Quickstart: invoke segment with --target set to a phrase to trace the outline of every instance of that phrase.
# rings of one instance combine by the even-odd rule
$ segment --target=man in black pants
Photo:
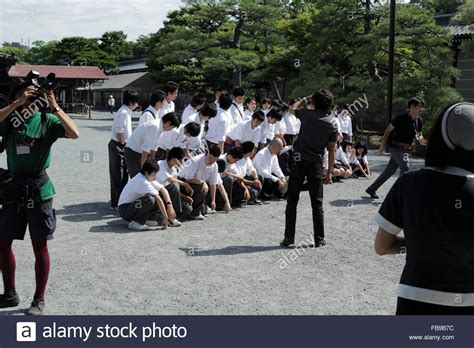
[[[386,147],[391,156],[390,160],[387,166],[375,181],[367,188],[366,192],[373,198],[379,198],[375,191],[381,186],[400,168],[400,175],[409,170],[409,155],[412,150],[411,146],[415,137],[421,145],[426,145],[427,141],[422,136],[423,120],[418,116],[422,113],[425,103],[423,99],[418,97],[414,97],[408,101],[408,109],[405,113],[394,118],[385,130],[383,140],[378,153],[383,154]]]
[[[328,91],[323,89],[314,93],[312,97],[305,98],[291,106],[295,111],[295,115],[301,122],[300,134],[294,144],[293,153],[293,164],[289,180],[288,195],[286,213],[285,238],[279,245],[289,247],[294,243],[297,209],[300,193],[306,177],[310,196],[313,214],[314,241],[316,247],[325,245],[324,233],[323,198],[323,160],[326,147],[328,151],[328,173],[324,180],[325,185],[331,183],[331,174],[335,156],[335,150],[338,131],[328,114],[333,104],[333,95]],[[313,105],[301,109],[302,105],[309,102]]]

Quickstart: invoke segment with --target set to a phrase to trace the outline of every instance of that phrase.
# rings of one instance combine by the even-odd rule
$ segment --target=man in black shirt
[[[293,163],[289,180],[288,195],[286,211],[285,239],[279,245],[287,247],[294,243],[297,208],[300,193],[306,177],[312,206],[315,247],[325,245],[324,235],[323,198],[323,160],[326,147],[328,151],[328,173],[324,180],[325,185],[331,183],[331,175],[334,162],[338,130],[328,114],[333,104],[333,96],[329,91],[319,90],[309,98],[305,98],[291,106],[296,110],[295,115],[301,122],[301,129],[293,148]],[[311,99],[311,107],[300,109],[307,100]]]
[[[394,118],[385,130],[382,143],[379,149],[379,153],[383,154],[386,148],[391,156],[390,160],[386,168],[366,191],[372,198],[379,198],[376,192],[396,171],[400,167],[400,175],[409,170],[409,154],[412,150],[411,146],[415,137],[421,145],[426,145],[426,141],[422,136],[423,120],[418,116],[422,113],[425,103],[423,98],[415,97],[409,100],[407,112]]]

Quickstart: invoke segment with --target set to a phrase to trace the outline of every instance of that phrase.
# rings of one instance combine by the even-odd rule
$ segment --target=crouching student
[[[277,156],[283,148],[283,141],[279,138],[275,138],[270,142],[269,146],[259,151],[253,160],[254,167],[255,167],[259,176],[263,182],[262,192],[261,193],[260,198],[264,200],[270,200],[274,194],[277,198],[281,198],[284,193],[286,193],[287,187],[287,182],[283,173],[279,165]]]
[[[367,157],[367,154],[368,150],[366,145],[361,142],[357,142],[355,146],[355,154],[358,161],[360,165],[360,168],[356,168],[354,169],[354,173],[359,176],[363,176],[362,175],[366,177],[370,180],[372,176]]]
[[[332,173],[334,183],[335,182],[340,181],[342,178],[346,179],[352,176],[352,170],[349,162],[342,147],[342,146],[339,145],[336,150],[335,159],[335,160]]]
[[[224,188],[220,181],[217,164],[216,163],[219,158],[221,151],[217,145],[211,145],[206,154],[196,156],[184,163],[181,169],[178,173],[178,178],[188,183],[194,191],[192,196],[193,202],[193,210],[189,218],[196,220],[203,220],[203,215],[215,213],[216,205],[216,192],[218,188],[225,201],[224,210],[228,212],[232,210],[231,206]],[[209,193],[210,208],[205,204],[206,197]]]
[[[158,221],[161,220],[162,226],[167,227],[170,220],[176,219],[176,216],[170,198],[166,189],[156,181],[156,176],[158,172],[159,168],[156,160],[150,158],[145,161],[142,167],[140,173],[127,183],[120,196],[119,203],[119,214],[124,220],[129,222],[128,228],[133,230],[142,231],[150,230],[159,225]],[[160,196],[161,193],[165,201]]]
[[[194,122],[200,124],[200,132],[198,136],[189,138],[187,144],[189,150],[195,154],[201,152],[199,153],[204,153],[204,146],[203,141],[206,132],[205,129],[206,122],[213,118],[217,116],[217,111],[215,105],[209,104],[202,108],[199,112],[194,114],[189,117],[190,122]]]
[[[262,111],[257,111],[252,114],[251,119],[242,122],[235,126],[231,133],[230,133],[229,137],[236,147],[240,147],[242,143],[248,141],[253,142],[255,147],[258,147],[261,137],[261,125],[266,117]]]
[[[181,148],[184,150],[186,158],[191,158],[191,150],[189,147],[189,142],[191,138],[196,138],[200,135],[201,129],[201,124],[194,122],[190,122],[185,125],[181,125],[179,128],[172,130],[175,134],[168,146],[172,147],[165,150],[169,151],[173,148]]]
[[[221,177],[222,183],[225,189],[230,202],[233,207],[240,207],[242,203],[242,198],[238,197],[233,197],[233,193],[236,187],[246,190],[245,186],[242,183],[237,176],[236,163],[243,158],[243,154],[241,149],[237,147],[231,149],[225,154],[221,155],[219,161],[223,161],[223,169],[219,168],[219,172]],[[220,196],[216,197],[216,203],[219,210],[223,205],[223,201]],[[247,202],[250,196],[245,196],[245,199]]]
[[[356,155],[356,152],[351,142],[346,141],[342,143],[342,148],[349,163],[352,171],[352,178],[359,178],[359,176],[355,173],[356,169],[360,174],[361,172],[361,176],[365,176],[368,179],[370,179],[366,173],[365,173],[363,168],[360,163]]]
[[[264,111],[264,115],[266,111],[266,117],[263,122],[261,126],[260,136],[260,142],[259,149],[266,147],[274,137],[275,124],[282,121],[282,113],[274,109],[269,109],[271,110]]]
[[[158,149],[156,152],[156,159],[157,161],[166,159],[168,150],[174,147],[173,145],[176,138],[175,128],[179,127],[180,123],[176,113],[172,112],[166,114],[162,117],[163,131],[160,135],[158,141]],[[168,130],[165,129],[165,125],[167,122],[169,125]]]
[[[178,169],[181,167],[183,159],[185,158],[185,154],[184,150],[178,147],[174,147],[168,152],[167,159],[158,162],[159,168],[156,180],[162,185],[163,185],[168,192],[172,202],[173,206],[178,218],[184,218],[191,215],[193,199],[192,200],[193,190],[189,184],[178,179]],[[181,225],[180,221],[175,220],[169,225],[172,227],[177,227]]]

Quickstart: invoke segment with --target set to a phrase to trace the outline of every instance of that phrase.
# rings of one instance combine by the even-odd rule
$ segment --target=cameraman
[[[52,91],[37,87],[31,80],[13,87],[11,91],[8,106],[0,110],[0,134],[6,146],[8,169],[13,180],[0,187],[3,192],[3,205],[0,211],[0,268],[2,272],[4,285],[4,294],[0,296],[0,308],[17,307],[20,301],[15,285],[15,259],[12,249],[12,240],[23,240],[28,225],[35,257],[36,289],[31,306],[26,313],[33,315],[43,314],[45,304],[44,295],[49,273],[50,263],[47,241],[53,238],[56,225],[56,219],[53,207],[54,186],[46,173],[51,161],[51,147],[58,138],[78,139],[79,131],[76,125],[64,111],[59,108]],[[37,106],[40,99],[43,105],[42,112],[32,108],[32,104]],[[46,113],[46,100],[52,113]]]

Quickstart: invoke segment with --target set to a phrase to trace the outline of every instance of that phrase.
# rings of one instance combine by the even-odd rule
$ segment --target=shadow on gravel
[[[89,230],[89,232],[96,233],[118,233],[122,234],[133,233],[143,233],[141,232],[128,229],[127,224],[123,219],[118,219],[116,220],[108,221],[106,225],[94,226],[92,226]],[[154,232],[152,231],[142,231],[145,232]]]
[[[330,205],[338,207],[351,207],[355,205],[367,205],[378,206],[382,204],[381,200],[376,201],[373,199],[369,197],[362,197],[361,199],[353,200],[343,200],[345,199],[334,200],[330,202]]]
[[[26,310],[27,309],[14,309],[16,310],[0,311],[0,316],[8,316],[13,315],[24,314]]]
[[[90,203],[86,203],[66,206],[62,209],[56,211],[56,215],[65,215],[61,217],[63,220],[71,222],[82,222],[102,220],[108,219],[112,218],[117,217],[117,212],[111,211],[109,203],[101,202],[92,202]]]
[[[230,255],[249,254],[253,253],[270,251],[279,250],[284,250],[288,249],[278,246],[229,246],[224,248],[218,249],[206,249],[189,247],[185,248],[179,248],[179,250],[183,251],[189,256],[219,256]]]

